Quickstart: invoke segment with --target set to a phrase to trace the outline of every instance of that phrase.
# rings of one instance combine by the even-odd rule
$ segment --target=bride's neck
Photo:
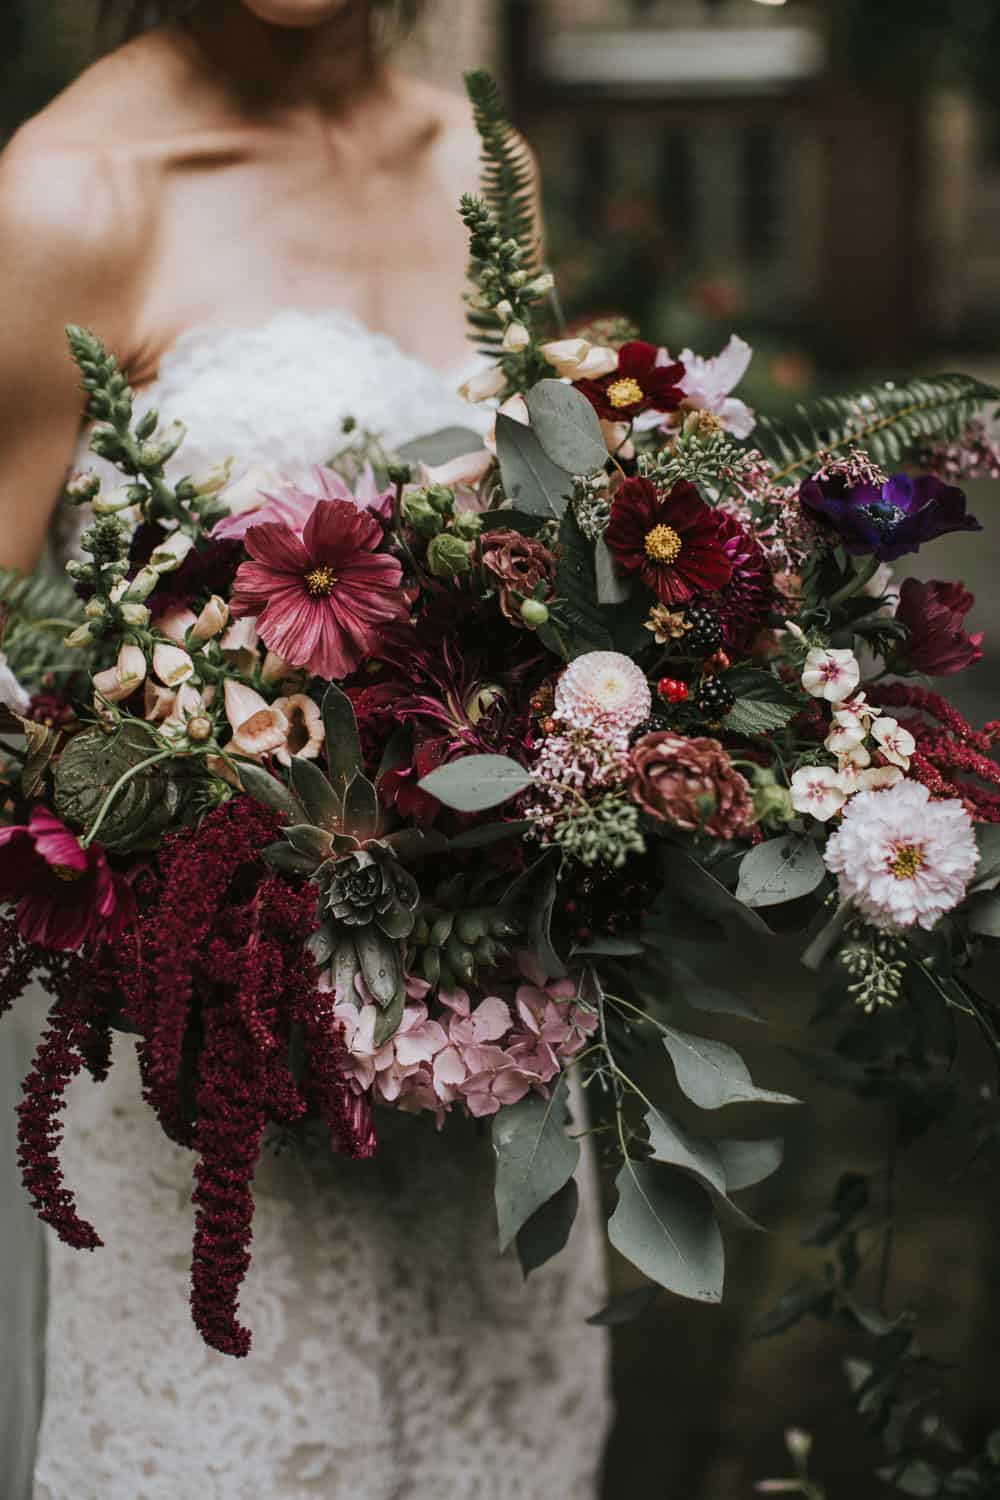
[[[209,0],[197,7],[184,24],[214,76],[234,96],[254,109],[311,107],[334,113],[341,111],[346,101],[369,90],[377,73],[370,0],[350,0],[343,10],[328,21],[312,27],[291,27],[268,24],[255,16],[238,0]]]

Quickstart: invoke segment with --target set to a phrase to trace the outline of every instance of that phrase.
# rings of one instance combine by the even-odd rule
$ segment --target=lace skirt
[[[50,1242],[46,1396],[35,1475],[34,1500],[438,1500],[586,1500],[595,1493],[609,1413],[605,1335],[584,1322],[604,1297],[603,1247],[591,1164],[582,1175],[580,1215],[566,1252],[524,1281],[515,1256],[497,1255],[488,1138],[473,1122],[454,1119],[439,1136],[430,1120],[382,1116],[380,1149],[373,1162],[347,1162],[320,1150],[267,1153],[258,1168],[252,1265],[240,1306],[255,1343],[247,1360],[235,1361],[207,1350],[191,1325],[187,1303],[190,1252],[192,1155],[168,1142],[140,1097],[133,1046],[119,1036],[115,1068],[105,1085],[77,1079],[71,1094],[62,1156],[66,1178],[106,1245],[89,1255]]]

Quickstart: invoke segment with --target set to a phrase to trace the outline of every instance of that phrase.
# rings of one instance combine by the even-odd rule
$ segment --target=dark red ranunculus
[[[901,586],[896,618],[907,627],[908,637],[899,652],[911,669],[932,676],[953,675],[980,660],[983,633],[968,634],[964,628],[965,616],[975,603],[974,597],[961,583],[933,580],[924,582],[909,577]]]
[[[625,343],[619,351],[617,369],[598,379],[587,379],[576,382],[576,386],[590,401],[601,418],[615,422],[630,421],[646,410],[669,412],[677,409],[685,396],[680,385],[686,368],[679,361],[658,365],[659,351],[655,345],[636,340]]]
[[[15,902],[18,926],[25,939],[49,950],[78,950],[90,939],[115,937],[131,907],[131,892],[126,882],[112,873],[103,850],[92,844],[87,850],[61,821],[43,807],[35,807],[27,824],[0,828],[0,902]]]
[[[666,493],[644,478],[629,478],[620,486],[612,505],[605,539],[620,568],[637,574],[665,605],[681,605],[697,594],[712,593],[728,584],[733,574],[733,563],[727,552],[718,514],[705,504],[694,486],[682,480]]]

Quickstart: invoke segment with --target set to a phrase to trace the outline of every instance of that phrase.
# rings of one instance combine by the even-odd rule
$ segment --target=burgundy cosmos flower
[[[666,493],[644,478],[629,478],[618,488],[604,539],[621,568],[636,573],[664,604],[680,605],[697,594],[713,592],[724,587],[732,578],[733,564],[726,549],[718,515],[703,502],[692,483],[681,481]]]
[[[383,529],[373,516],[344,500],[318,501],[300,536],[285,522],[255,524],[246,534],[245,547],[252,560],[241,565],[236,576],[231,607],[234,616],[255,616],[260,636],[268,647],[289,663],[328,679],[345,677],[377,649],[388,627],[401,625],[408,618],[409,601],[401,586],[402,571],[398,560],[376,550],[383,541]]]
[[[686,371],[684,365],[679,362],[657,365],[658,352],[657,346],[641,341],[629,341],[619,351],[617,369],[598,379],[587,379],[576,382],[576,387],[589,399],[602,419],[618,422],[631,420],[647,410],[668,412],[677,410],[685,396],[680,384]]]
[[[131,898],[128,885],[112,873],[102,849],[94,845],[85,850],[68,828],[45,808],[35,807],[27,825],[0,828],[0,902],[16,902],[16,917],[21,933],[28,941],[49,949],[78,950],[88,939],[115,937],[129,909]]]
[[[964,628],[964,617],[975,603],[974,596],[959,582],[932,581],[924,582],[909,577],[901,586],[896,618],[907,627],[908,637],[900,651],[910,669],[931,676],[942,676],[958,673],[981,659],[982,631],[969,635]]]

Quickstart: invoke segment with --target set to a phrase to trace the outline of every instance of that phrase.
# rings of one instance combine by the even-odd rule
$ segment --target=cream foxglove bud
[[[194,545],[193,539],[188,533],[177,530],[173,532],[151,552],[148,566],[160,573],[175,571],[190,553]]]
[[[212,639],[223,631],[229,622],[230,612],[227,603],[218,596],[213,595],[202,609],[190,631],[189,640],[199,644]]]
[[[289,726],[284,747],[276,751],[276,758],[282,765],[291,766],[292,756],[301,759],[317,759],[325,741],[325,729],[321,711],[318,705],[305,694],[296,694],[275,700],[273,708],[285,715]]]
[[[527,327],[522,323],[514,321],[510,323],[506,329],[503,337],[502,346],[505,352],[514,354],[523,352],[531,344],[531,336]]]
[[[129,626],[141,628],[149,624],[151,613],[149,608],[143,604],[131,602],[127,602],[121,606],[121,615],[124,622]]]
[[[507,379],[500,365],[494,365],[478,374],[459,387],[458,393],[462,399],[472,403],[478,403],[498,396],[506,389]]]
[[[127,597],[134,601],[143,601],[157,588],[160,582],[160,574],[148,566],[143,566],[129,584]]]
[[[118,487],[106,494],[99,495],[93,499],[92,506],[95,515],[102,516],[112,515],[131,508],[136,502],[135,497],[135,487],[131,484]]]
[[[105,612],[105,606],[104,601],[99,598],[93,598],[87,601],[84,610],[85,616],[90,620],[99,620],[104,618]]]
[[[63,644],[69,648],[78,648],[88,645],[92,640],[92,628],[88,622],[77,627],[64,638]]]
[[[158,642],[153,651],[153,670],[158,679],[168,688],[175,688],[188,681],[194,673],[194,664],[189,654],[179,647],[165,642]]]
[[[231,679],[226,679],[224,691],[225,713],[234,734],[229,748],[235,752],[255,757],[285,749],[289,726],[288,719],[282,711],[270,705],[254,690]]]
[[[101,485],[100,479],[96,472],[92,470],[77,472],[71,477],[66,486],[66,496],[75,503],[85,503],[93,499],[99,494]]]
[[[120,648],[115,666],[94,676],[94,688],[98,696],[111,703],[119,703],[128,698],[145,679],[147,668],[145,654],[139,647],[126,644]]]
[[[494,310],[498,318],[505,322],[509,321],[513,316],[513,306],[509,299],[504,298],[497,302]]]
[[[540,298],[548,295],[555,289],[555,278],[551,272],[543,272],[528,284],[525,290],[529,296]]]
[[[193,487],[199,495],[208,496],[220,493],[230,481],[234,465],[234,460],[230,458],[195,478],[192,482]]]
[[[185,424],[176,420],[167,428],[158,440],[140,443],[139,458],[143,467],[152,468],[166,463],[177,451],[185,440],[187,430]]]

